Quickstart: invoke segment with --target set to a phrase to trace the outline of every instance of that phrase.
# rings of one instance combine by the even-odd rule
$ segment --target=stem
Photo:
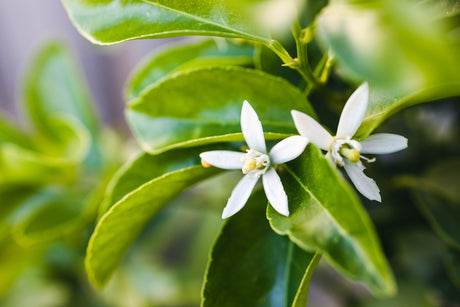
[[[308,28],[303,30],[298,22],[293,25],[292,30],[293,35],[295,39],[297,51],[297,64],[294,68],[299,72],[304,79],[310,85],[306,88],[315,87],[321,85],[320,83],[313,73],[310,66],[309,59],[308,61],[307,46],[308,43],[311,39],[311,33],[307,32],[312,30]]]
[[[271,40],[270,42],[266,43],[267,47],[277,54],[286,66],[288,66],[296,62],[294,60],[279,42],[275,40]]]

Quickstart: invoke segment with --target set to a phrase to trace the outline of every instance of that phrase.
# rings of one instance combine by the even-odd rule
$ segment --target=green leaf
[[[191,43],[189,42],[185,43],[173,44],[169,46],[161,52],[155,51],[145,59],[131,75],[126,85],[125,94],[128,100],[138,97],[142,91],[173,72],[190,68],[212,64],[227,65],[252,65],[254,60],[254,54],[255,50],[252,45],[240,43],[236,44],[229,40],[211,40],[209,39]]]
[[[196,165],[200,165],[200,159],[199,154],[204,151],[210,150],[208,146],[206,149],[200,148],[192,149],[183,149],[175,150],[157,155],[152,155],[145,153],[140,154],[120,168],[113,177],[107,189],[106,195],[103,206],[100,209],[100,214],[104,213],[113,205],[122,199],[126,195],[154,178],[159,177],[165,174]],[[220,146],[219,149],[228,148],[228,146]]]
[[[87,272],[92,283],[98,286],[104,285],[108,280],[122,258],[123,255],[142,230],[148,221],[165,205],[178,194],[182,192],[190,186],[219,172],[217,168],[204,168],[200,165],[196,165],[166,173],[152,179],[125,196],[121,200],[111,207],[109,211],[104,215],[98,223],[89,243],[85,263]],[[189,154],[192,156],[198,156],[195,154]]]
[[[86,223],[84,214],[87,209],[86,195],[82,195],[83,193],[76,191],[65,190],[58,188],[47,187],[23,203],[20,209],[22,211],[12,230],[15,239],[23,245],[28,245],[35,244],[47,241],[55,240],[84,227]]]
[[[406,92],[402,92],[398,93],[396,88],[392,89],[370,89],[370,95],[368,108],[366,114],[362,123],[355,135],[359,139],[364,139],[385,120],[394,114],[410,106],[426,102],[454,96],[460,95],[460,82],[452,81],[441,84],[437,84],[435,83],[422,89],[410,93]]]
[[[288,63],[293,60],[278,42],[272,39],[267,30],[273,23],[273,14],[284,11],[284,18],[278,20],[277,28],[286,28],[296,16],[296,10],[303,8],[303,3],[291,1],[281,4],[273,1],[245,0],[195,1],[194,3],[174,0],[158,1],[124,0],[98,0],[94,1],[82,0],[62,0],[65,7],[71,19],[81,34],[94,43],[103,44],[117,43],[128,40],[144,38],[162,38],[189,35],[195,35],[242,38],[257,41],[265,44]]]
[[[329,262],[339,271],[352,279],[362,281],[376,294],[382,296],[390,296],[395,294],[396,288],[391,271],[382,252],[378,239],[371,221],[362,207],[356,195],[340,175],[326,159],[318,148],[310,144],[302,155],[294,161],[286,165],[287,174],[283,176],[283,184],[288,196],[291,213],[289,217],[282,216],[270,207],[268,213],[272,228],[280,234],[288,235],[290,239],[302,248],[308,251],[317,250],[325,255]]]
[[[53,135],[53,127],[49,125],[50,118],[54,118],[58,114],[64,114],[76,117],[89,131],[94,132],[97,125],[95,111],[92,106],[92,101],[88,93],[88,88],[82,77],[81,72],[68,49],[59,43],[55,42],[46,45],[42,48],[34,59],[26,76],[25,86],[24,86],[26,110],[29,116],[36,127],[47,135]]]
[[[127,118],[133,132],[142,148],[146,151],[152,153],[159,153],[173,148],[194,146],[216,142],[243,140],[240,125],[240,114],[243,101],[247,99],[259,114],[263,114],[260,118],[268,139],[274,139],[284,137],[288,134],[297,133],[290,115],[292,108],[314,116],[313,110],[300,91],[282,79],[258,71],[229,66],[225,67],[200,68],[180,72],[169,77],[151,87],[129,106],[127,110]]]
[[[318,33],[324,44],[330,48],[334,54],[339,67],[338,71],[347,78],[369,82],[371,91],[370,104],[363,124],[358,132],[358,136],[365,137],[382,122],[397,111],[415,104],[453,96],[460,95],[460,70],[453,64],[460,62],[460,45],[454,33],[449,34],[442,19],[446,11],[441,5],[437,8],[413,1],[384,1],[378,0],[371,3],[364,1],[331,1],[330,5],[323,10],[318,21]]]
[[[48,126],[53,128],[52,133],[54,141],[50,142],[45,139],[41,142],[37,142],[34,149],[24,148],[13,143],[0,143],[0,170],[2,174],[0,178],[0,183],[5,182],[16,182],[20,183],[29,182],[36,182],[40,183],[53,182],[58,182],[63,183],[74,178],[76,170],[76,165],[80,163],[87,153],[89,148],[90,137],[86,128],[74,118],[70,116],[61,116],[57,118],[51,116],[48,120]]]
[[[265,216],[266,199],[261,191],[253,194],[243,209],[229,220],[223,227],[212,249],[203,290],[202,307],[208,307],[217,306],[221,307],[232,306],[306,306],[306,296],[311,275],[320,257],[318,253],[308,253],[300,249],[286,237],[278,235],[270,229]],[[299,287],[299,294],[295,293]],[[292,304],[295,298],[297,303]]]
[[[33,142],[26,134],[21,131],[11,123],[9,119],[7,119],[5,115],[0,114],[0,144],[5,143],[13,143],[18,145],[22,147],[31,149],[34,148]]]

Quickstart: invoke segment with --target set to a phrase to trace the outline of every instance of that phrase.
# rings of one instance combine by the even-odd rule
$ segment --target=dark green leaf
[[[290,239],[307,251],[317,250],[324,254],[331,264],[339,271],[350,278],[364,282],[375,294],[383,296],[395,295],[396,288],[391,271],[382,252],[379,242],[372,223],[350,187],[324,157],[318,148],[311,144],[301,156],[286,166],[288,173],[283,176],[283,184],[288,196],[291,213],[289,217],[282,216],[270,207],[268,213],[271,225],[278,233],[288,235]]]
[[[186,168],[170,172],[155,178],[139,187],[124,197],[114,205],[110,209],[101,219],[98,223],[89,243],[85,263],[87,272],[92,283],[98,286],[104,285],[108,280],[120,261],[123,255],[150,219],[165,205],[174,197],[192,185],[211,176],[216,174],[220,170],[213,168],[207,169],[199,165]]]
[[[236,44],[229,40],[203,40],[198,42],[174,44],[169,46],[162,52],[155,51],[144,61],[140,64],[138,69],[132,73],[126,85],[125,94],[128,100],[138,97],[143,90],[152,85],[169,74],[176,71],[200,66],[216,64],[225,65],[245,65],[249,66],[253,64],[255,48],[251,45],[242,43]]]
[[[229,141],[242,141],[240,122],[241,108],[244,100],[248,100],[254,108],[258,112],[268,139],[280,138],[296,132],[290,114],[292,108],[314,116],[313,110],[300,91],[283,80],[258,71],[229,66],[223,67],[203,68],[180,72],[169,77],[151,87],[129,106],[127,112],[127,119],[139,143],[146,152],[157,153],[179,147],[187,147],[216,142]]]
[[[451,159],[436,164],[427,171],[424,175],[415,177],[404,177],[404,184],[411,188],[413,197],[419,209],[429,222],[438,235],[447,243],[459,249],[460,249],[460,229],[458,221],[458,216],[460,216],[460,183],[459,179],[460,169],[460,159]]]
[[[307,253],[301,250],[286,237],[278,235],[271,230],[265,217],[265,211],[266,199],[262,192],[253,194],[245,207],[225,224],[212,250],[203,289],[202,307],[249,306],[306,306],[306,295],[311,274],[319,259],[319,255],[315,253]],[[295,305],[293,304],[298,287],[299,288]]]

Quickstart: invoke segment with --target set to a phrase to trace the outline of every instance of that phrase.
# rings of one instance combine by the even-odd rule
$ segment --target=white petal
[[[339,138],[352,137],[355,133],[361,124],[367,109],[369,100],[369,87],[367,82],[360,86],[357,90],[355,90],[346,103],[342,112],[339,122],[336,136]]]
[[[272,165],[280,164],[285,162],[290,161],[298,157],[304,150],[308,143],[308,138],[301,136],[291,136],[281,141],[274,146],[271,150],[269,154],[271,161]]]
[[[336,167],[336,164],[332,156],[332,154],[329,150],[326,155],[325,156],[325,157],[331,164],[332,165],[335,167]]]
[[[247,144],[250,148],[262,153],[266,153],[266,146],[263,131],[262,125],[255,111],[247,101],[245,100],[243,104],[241,115],[241,126],[244,137]]]
[[[367,198],[371,200],[376,200],[381,202],[381,198],[379,193],[379,189],[374,180],[366,176],[363,172],[365,168],[361,162],[355,163],[351,162],[344,158],[344,166],[345,170],[358,191]]]
[[[276,172],[273,167],[270,167],[262,177],[263,181],[264,190],[268,200],[273,208],[279,213],[285,216],[289,215],[288,203],[287,196],[285,192],[281,181],[279,176]]]
[[[223,211],[222,216],[223,219],[227,218],[233,215],[239,211],[246,203],[253,189],[259,178],[257,177],[252,177],[245,175],[237,184],[233,190],[231,195],[228,201],[226,206]]]
[[[333,139],[330,133],[323,128],[316,120],[304,113],[292,109],[291,114],[298,132],[303,136],[308,138],[310,142],[314,144],[324,150],[328,150]]]
[[[223,169],[240,169],[244,166],[244,161],[241,161],[241,157],[245,154],[241,152],[228,151],[220,150],[218,151],[212,151],[204,152],[200,154],[200,158],[213,166]]]
[[[361,153],[382,154],[395,152],[407,148],[407,138],[399,135],[393,134],[382,133],[376,134],[370,136],[366,139],[360,142],[361,146],[362,146]]]

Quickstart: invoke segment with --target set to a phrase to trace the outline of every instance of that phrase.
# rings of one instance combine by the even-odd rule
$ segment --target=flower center
[[[252,149],[248,149],[246,154],[243,155],[241,159],[244,163],[241,171],[245,174],[249,174],[255,177],[259,177],[264,174],[270,165],[270,160],[268,155],[259,152]]]
[[[333,159],[336,164],[342,166],[344,165],[344,158],[348,159],[351,162],[355,163],[359,161],[362,156],[360,154],[361,146],[359,142],[351,139],[352,138],[343,138],[339,139],[334,137],[334,139],[331,145],[330,150]]]

